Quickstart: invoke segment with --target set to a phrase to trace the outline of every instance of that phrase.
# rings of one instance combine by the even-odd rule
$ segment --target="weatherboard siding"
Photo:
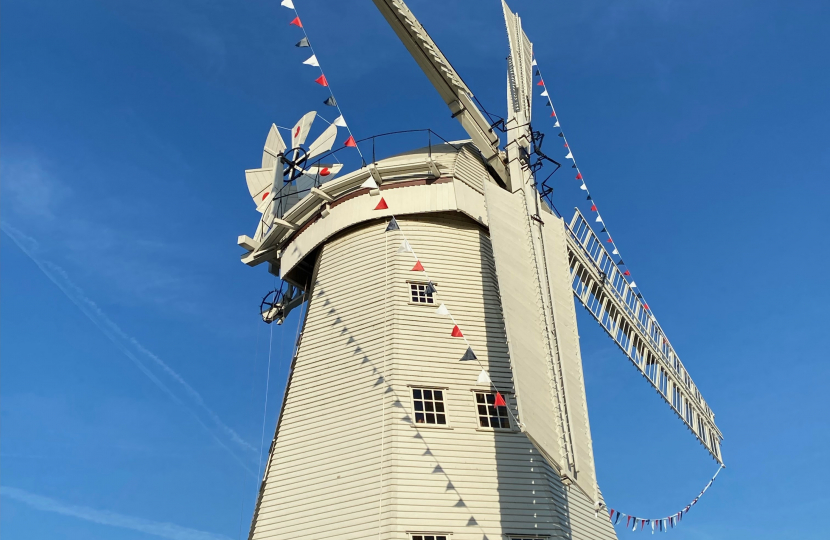
[[[407,539],[410,532],[451,532],[454,540],[504,538],[506,534],[548,535],[554,538],[615,538],[606,516],[596,517],[589,499],[563,487],[556,473],[521,432],[479,429],[472,390],[487,390],[489,386],[478,384],[479,361],[459,362],[467,347],[462,338],[451,338],[452,320],[435,314],[436,305],[410,304],[408,281],[425,282],[425,273],[410,271],[415,261],[411,253],[397,254],[404,233],[438,289],[437,301],[445,303],[480,360],[516,415],[511,374],[492,250],[486,229],[456,211],[399,218],[401,231],[384,233],[389,218],[361,224],[330,237],[319,254],[304,328],[251,534],[252,539],[379,538]],[[449,427],[413,425],[411,386],[444,388]]]

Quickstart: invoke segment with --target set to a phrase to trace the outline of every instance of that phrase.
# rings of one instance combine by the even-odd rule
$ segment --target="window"
[[[410,283],[411,303],[428,304],[434,304],[433,294],[426,291],[428,283]]]
[[[495,393],[489,392],[475,392],[475,396],[477,412],[480,427],[499,429],[511,429],[508,411],[506,406],[495,406]]]
[[[414,388],[412,390],[415,424],[447,425],[445,408],[442,390]]]
[[[411,540],[447,540],[448,535],[444,534],[411,534]]]

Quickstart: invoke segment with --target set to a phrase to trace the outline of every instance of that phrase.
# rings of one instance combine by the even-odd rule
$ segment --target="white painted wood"
[[[586,394],[585,390],[575,308],[572,289],[565,224],[562,219],[549,214],[543,213],[544,224],[541,228],[547,278],[553,316],[556,350],[561,368],[565,401],[573,451],[574,469],[574,481],[594,500],[598,500],[598,493]]]
[[[267,136],[262,158],[262,169],[274,169],[278,155],[284,152],[286,146],[275,124],[272,125]]]
[[[492,184],[485,184],[485,194],[489,221],[510,352],[510,360],[517,388],[517,396],[521,422],[528,435],[561,473],[566,473],[570,468],[564,439],[567,435],[562,413],[547,342],[544,309],[538,284],[537,271],[533,263],[533,249],[523,192],[513,194]]]
[[[250,535],[252,539],[373,538],[405,540],[410,531],[444,531],[457,540],[504,539],[508,534],[549,535],[554,538],[615,538],[607,516],[595,517],[591,504],[578,490],[566,489],[554,469],[546,462],[522,432],[479,429],[471,390],[487,388],[476,383],[481,366],[488,370],[495,385],[506,394],[514,415],[513,389],[493,254],[486,228],[457,212],[398,216],[401,231],[385,233],[387,219],[356,224],[323,243],[310,289],[311,299]],[[435,314],[435,307],[409,303],[408,281],[422,277],[412,270],[412,253],[396,253],[405,234],[439,291],[437,300],[447,305],[482,363],[458,361],[467,346],[462,339],[450,337],[451,320]],[[412,423],[411,386],[443,387],[451,428],[431,428]]]

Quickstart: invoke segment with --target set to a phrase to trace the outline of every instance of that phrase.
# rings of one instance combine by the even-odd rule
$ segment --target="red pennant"
[[[553,117],[556,117],[556,115],[555,111],[552,111],[551,115],[549,116]]]
[[[291,25],[293,25],[301,28],[303,27],[299,17],[298,16],[289,23]]]
[[[628,276],[632,275],[629,273],[631,272],[627,270],[622,274]]]
[[[344,144],[345,147],[355,147],[357,146],[355,140],[353,136],[350,136],[346,141]]]
[[[613,241],[610,237],[607,239],[607,243],[613,243]]]
[[[315,82],[325,87],[329,86],[328,85],[326,78],[324,74],[321,74],[316,80],[315,78]]]
[[[580,180],[584,179],[583,178],[581,174],[582,173],[578,173],[575,178],[575,179]]]
[[[330,175],[330,170],[326,167],[325,167],[319,171],[320,176],[326,176]]]
[[[420,263],[419,259],[414,266],[411,271],[424,271],[424,266]]]
[[[614,509],[610,509],[610,519],[613,520],[613,518],[615,511]]]
[[[503,397],[500,393],[501,392],[497,392],[495,398],[495,406],[502,406],[506,407],[506,403]]]
[[[544,84],[543,80],[540,79],[537,83],[537,86],[544,86]]]
[[[597,207],[596,205],[592,205],[591,207],[591,211],[597,211]]]
[[[643,304],[644,309],[649,310],[649,306],[647,304]]]
[[[463,337],[463,335],[460,329],[456,324],[453,328],[452,333],[451,332],[452,337]]]
[[[565,142],[564,145],[565,148],[568,148],[569,146],[567,142]]]
[[[379,210],[388,209],[388,206],[383,197],[381,199],[375,208],[375,210]]]
[[[263,199],[264,201],[269,194],[269,192],[265,192],[262,197],[262,201]]]

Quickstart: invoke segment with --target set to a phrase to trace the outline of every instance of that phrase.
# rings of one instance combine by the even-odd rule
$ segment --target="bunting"
[[[623,276],[630,277],[631,273],[628,265],[624,263],[618,247],[612,238],[603,219],[599,213],[598,206],[594,200],[577,162],[558,117],[552,127],[559,129],[557,135],[564,140],[564,147],[569,149],[565,158],[573,161],[572,168],[576,169],[576,173],[575,179],[580,182],[579,189],[585,192],[587,196],[586,200],[591,201],[590,211],[597,212],[595,223],[602,223],[602,228],[601,233],[607,234],[606,243],[611,244],[612,249],[611,253],[619,258],[617,265],[625,270],[621,272]],[[551,96],[542,76],[541,70],[537,68],[534,76],[540,78],[535,85],[541,87],[540,97],[545,98],[545,105],[553,107]],[[551,115],[552,117],[556,116],[555,110]],[[641,299],[643,295],[638,295]]]
[[[472,349],[469,345],[465,353],[460,360],[461,361],[477,360],[477,358]]]
[[[640,525],[640,530],[650,525],[653,532],[655,529],[663,532],[667,532],[669,528],[674,528],[697,502],[711,486],[724,466],[720,464],[717,471],[697,496],[685,507],[681,510],[663,518],[642,518],[613,509],[609,509],[609,518],[613,525],[618,524],[622,516],[626,516],[625,528],[629,528],[633,523],[632,531],[637,530],[638,522]]]
[[[378,185],[374,179],[370,176],[370,177],[360,185],[361,188],[376,189],[378,189]]]
[[[339,115],[333,125],[344,128],[349,132],[349,136],[344,146],[355,148],[364,164],[365,160],[355,139],[350,129],[346,123],[341,109],[337,102],[330,84],[322,68],[318,57],[311,43],[305,28],[301,21],[300,17],[293,0],[282,0],[280,5],[293,11],[295,16],[289,23],[289,25],[295,26],[302,30],[303,36],[301,40],[294,45],[298,48],[309,48],[312,55],[302,62],[305,65],[315,67],[320,70],[320,75],[314,80],[317,84],[328,89],[329,95],[323,103],[327,106],[333,107],[337,109]]]
[[[459,361],[474,361],[478,363],[481,369],[476,383],[489,385],[495,393],[495,406],[504,406],[517,425],[522,425],[507,405],[504,396],[492,381],[487,371],[475,353],[471,344],[465,336],[460,327],[445,304],[440,302],[434,312],[437,316],[449,318],[452,323],[451,337],[463,339],[466,346],[464,354],[460,357]],[[413,271],[423,271],[426,276],[427,282],[424,292],[435,300],[438,292],[432,280],[406,237],[405,232],[393,215],[386,228],[386,232],[394,234],[400,234],[404,237],[396,253],[411,253],[414,261]],[[360,187],[368,187],[367,183],[372,179],[370,178]],[[377,185],[373,180],[371,185]],[[388,208],[384,201],[384,207]]]

